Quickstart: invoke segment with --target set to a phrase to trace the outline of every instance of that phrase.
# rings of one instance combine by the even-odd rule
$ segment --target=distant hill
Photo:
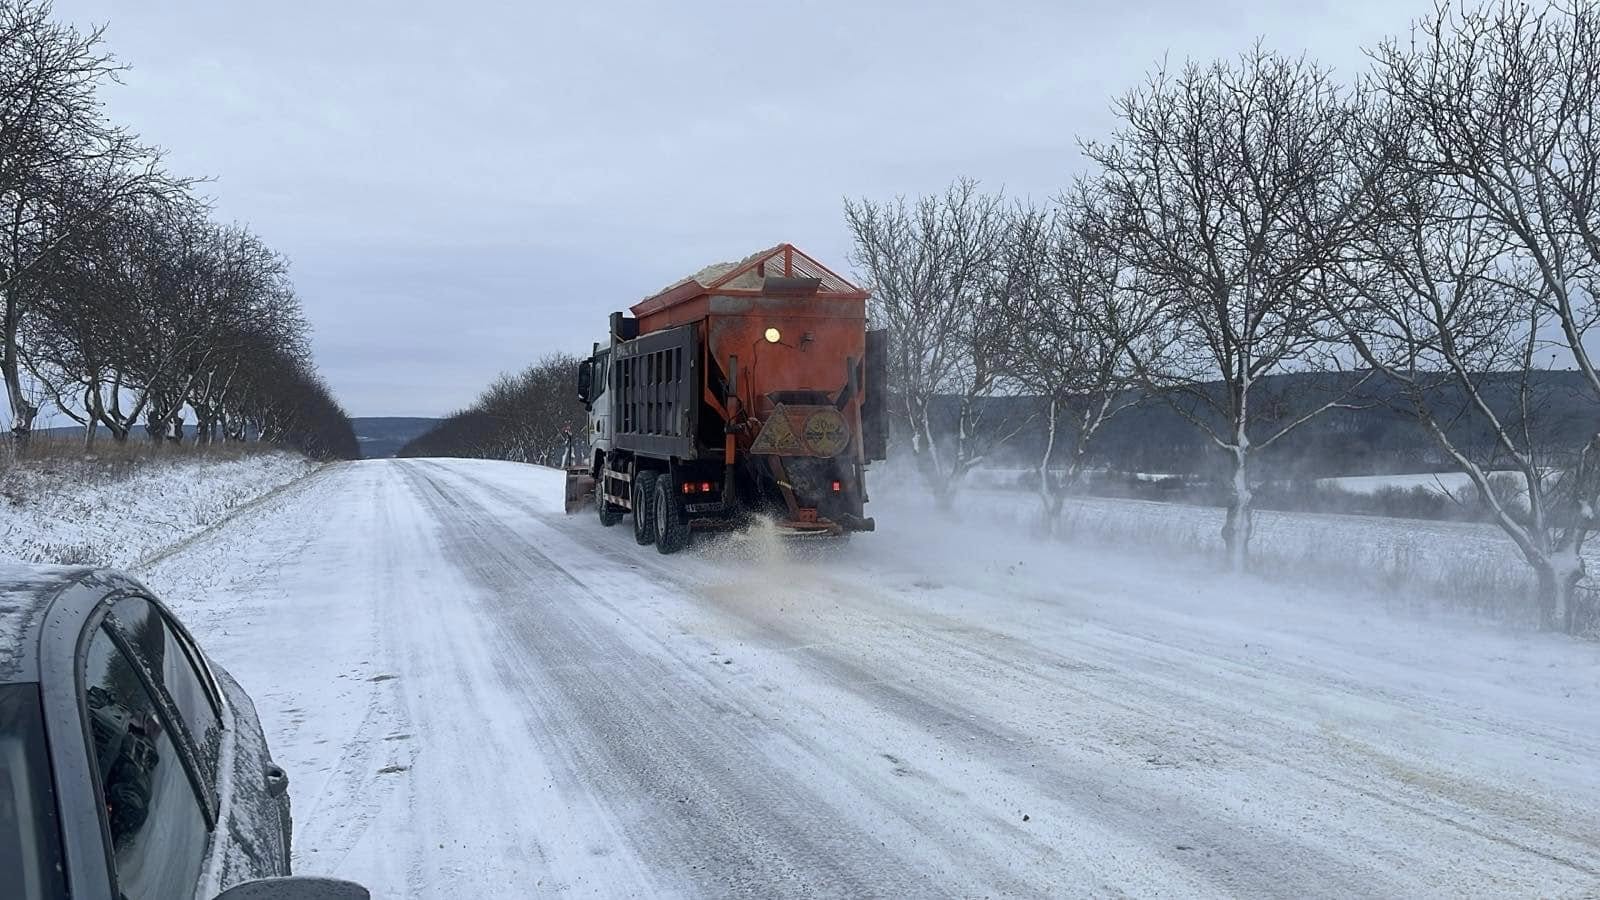
[[[434,426],[439,420],[435,418],[415,417],[353,417],[352,422],[364,458],[382,458],[393,457],[403,445]]]

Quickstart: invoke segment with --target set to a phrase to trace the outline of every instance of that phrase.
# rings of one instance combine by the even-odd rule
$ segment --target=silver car
[[[0,897],[22,900],[176,900],[225,898],[356,900],[369,894],[350,882],[290,877],[290,823],[287,774],[272,762],[253,703],[226,671],[210,663],[181,623],[139,582],[118,572],[77,568],[0,565]]]

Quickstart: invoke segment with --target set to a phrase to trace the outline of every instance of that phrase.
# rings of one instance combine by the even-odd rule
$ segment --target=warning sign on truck
[[[796,455],[832,457],[845,450],[849,443],[849,430],[843,416],[830,406],[788,406],[778,404],[750,447],[750,452],[759,454]]]

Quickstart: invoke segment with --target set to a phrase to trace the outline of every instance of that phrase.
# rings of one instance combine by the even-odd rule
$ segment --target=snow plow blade
[[[590,505],[594,498],[595,480],[587,469],[567,469],[565,473],[565,502],[564,506],[566,514],[572,514]]]

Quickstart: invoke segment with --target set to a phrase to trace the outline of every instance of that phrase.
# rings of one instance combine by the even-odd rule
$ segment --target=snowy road
[[[801,556],[753,535],[665,558],[589,516],[563,517],[557,473],[505,463],[374,461],[329,467],[142,572],[254,696],[278,760],[292,775],[297,871],[358,878],[383,897],[748,895],[752,896],[1593,896],[1600,891],[1600,646],[1534,635],[1502,635],[1469,625],[1399,620],[1351,601],[1172,565],[950,529],[915,509],[874,504],[882,532]]]

